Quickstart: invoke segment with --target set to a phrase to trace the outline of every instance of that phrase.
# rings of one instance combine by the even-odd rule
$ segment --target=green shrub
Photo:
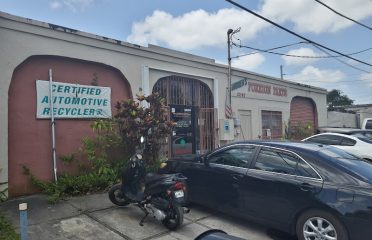
[[[0,240],[16,240],[20,239],[20,238],[19,234],[16,233],[13,227],[8,221],[5,217],[0,214]]]
[[[123,166],[126,165],[130,155],[134,153],[136,148],[140,143],[140,137],[145,135],[147,144],[143,154],[145,158],[147,171],[157,171],[160,164],[161,155],[160,152],[163,141],[171,132],[174,123],[167,119],[164,101],[159,94],[153,94],[146,97],[142,96],[137,97],[138,103],[131,99],[126,101],[118,102],[116,106],[117,113],[114,119],[104,120],[96,120],[90,125],[95,135],[93,138],[83,137],[81,151],[86,157],[89,163],[84,165],[79,162],[80,166],[79,173],[77,176],[65,173],[59,174],[57,182],[51,181],[46,182],[38,179],[33,175],[27,166],[23,166],[24,173],[30,177],[34,185],[41,189],[43,192],[49,195],[49,201],[53,203],[57,202],[62,198],[66,196],[73,196],[96,192],[103,191],[118,181]],[[74,153],[72,154],[59,156],[59,159],[65,164],[70,164],[79,160]],[[139,103],[146,100],[150,105],[150,107],[144,107]]]
[[[23,166],[23,172],[30,177],[33,184],[49,196],[48,198],[49,202],[54,203],[58,202],[62,198],[68,196],[74,196],[103,191],[118,181],[121,171],[121,169],[127,158],[124,153],[121,158],[114,161],[108,161],[108,153],[114,148],[121,148],[121,143],[120,138],[113,133],[112,123],[109,121],[99,120],[90,125],[95,133],[96,131],[96,136],[92,138],[84,138],[82,142],[81,152],[85,155],[89,163],[88,166],[84,166],[80,165],[80,170],[78,175],[73,175],[66,173],[61,173],[58,177],[58,181],[42,181],[32,174],[30,170],[27,166]],[[75,154],[60,156],[60,160],[64,162],[64,164],[70,164],[77,160]]]

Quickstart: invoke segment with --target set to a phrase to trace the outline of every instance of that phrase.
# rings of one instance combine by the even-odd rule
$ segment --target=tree
[[[345,106],[348,106],[353,104],[354,100],[350,99],[347,95],[343,94],[341,90],[333,89],[333,90],[327,93],[327,101],[328,111],[332,111],[336,110],[345,111]]]

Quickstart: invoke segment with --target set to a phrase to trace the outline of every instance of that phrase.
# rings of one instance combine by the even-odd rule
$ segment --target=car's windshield
[[[343,168],[347,172],[372,185],[372,164],[366,161],[348,153],[342,150],[332,147],[326,148],[319,151],[319,154],[327,158],[331,163],[339,166]]]

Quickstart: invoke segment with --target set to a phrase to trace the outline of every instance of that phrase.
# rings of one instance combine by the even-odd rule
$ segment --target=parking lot
[[[45,195],[34,195],[29,197],[12,200],[0,205],[0,211],[9,218],[14,226],[19,227],[19,221],[18,204],[22,202],[28,202],[29,239],[56,239],[60,240],[71,239],[111,239],[115,240],[122,239],[144,240],[151,239],[164,239],[168,240],[183,239],[193,239],[204,231],[211,229],[219,229],[223,230],[229,234],[249,240],[296,240],[285,234],[275,230],[267,228],[263,226],[240,219],[231,217],[197,205],[192,205],[190,214],[185,214],[184,222],[181,228],[173,232],[168,231],[161,223],[155,220],[150,217],[146,219],[144,226],[138,224],[143,214],[140,209],[135,206],[131,206],[119,208],[113,205],[108,199],[107,194],[97,194],[81,197],[71,198],[54,205],[47,203]]]

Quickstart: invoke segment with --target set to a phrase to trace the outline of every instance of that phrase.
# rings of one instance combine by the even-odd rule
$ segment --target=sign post
[[[52,139],[52,147],[53,165],[53,169],[55,182],[59,181],[58,180],[57,177],[57,173],[56,154],[55,133],[55,126],[54,111],[52,110],[51,113],[51,121]],[[53,99],[53,86],[52,73],[52,69],[49,69],[49,98],[52,99]],[[50,109],[53,109],[54,109],[54,105],[53,101],[50,101]]]
[[[20,226],[21,240],[28,240],[28,227],[27,210],[27,203],[21,203],[20,205],[19,203],[20,221]]]

